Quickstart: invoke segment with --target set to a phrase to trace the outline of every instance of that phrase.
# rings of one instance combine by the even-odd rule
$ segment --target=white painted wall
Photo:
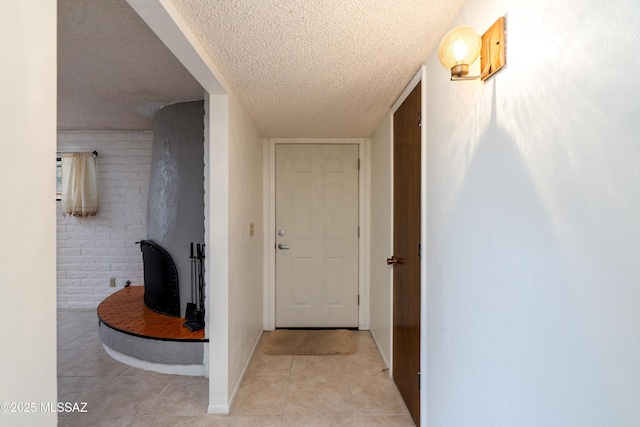
[[[206,321],[205,334],[209,339],[209,357],[204,359],[209,365],[209,413],[228,413],[230,408],[229,401],[229,312],[230,308],[229,299],[229,181],[229,95],[206,95],[205,100],[205,238],[206,249],[205,270]]]
[[[99,211],[95,217],[83,218],[63,217],[57,205],[57,291],[58,307],[65,309],[96,308],[105,297],[122,288],[127,280],[138,286],[143,286],[143,267],[140,249],[136,242],[146,238],[146,216],[149,185],[152,139],[152,132],[59,132],[58,137],[58,152],[83,151],[98,151],[97,166],[97,179],[99,199]],[[116,278],[116,288],[109,287],[110,278]]]
[[[371,166],[370,217],[370,311],[371,333],[388,367],[392,362],[392,298],[393,294],[392,283],[392,268],[386,265],[386,259],[393,254],[392,234],[393,230],[392,220],[393,202],[392,196],[393,176],[393,140],[392,113],[389,113],[380,124],[371,138]]]
[[[452,26],[464,24],[483,32],[500,16],[508,13],[507,68],[487,82],[450,82],[435,53],[427,59],[427,79],[428,213],[428,293],[427,414],[422,413],[429,426],[640,426],[640,160],[640,86],[637,82],[640,3],[634,1],[564,0],[470,0]]]
[[[208,268],[206,273],[208,308],[207,334],[210,340],[208,360],[209,366],[209,413],[227,413],[247,367],[255,345],[262,331],[263,254],[262,157],[263,139],[253,122],[237,99],[231,95],[207,96],[205,152],[207,159],[205,166],[205,236]],[[254,235],[250,237],[249,224],[254,222]]]
[[[263,305],[263,174],[262,169],[263,137],[236,97],[230,95],[229,134],[229,379],[229,391],[234,394],[239,386],[244,371],[250,360],[254,346],[263,329],[262,315]],[[254,235],[250,236],[250,223],[254,223]]]
[[[55,214],[55,164],[56,134],[56,3],[46,0],[25,0],[18,2],[3,2],[0,15],[0,51],[3,57],[0,72],[0,135],[3,159],[0,169],[0,194],[2,198],[0,213],[0,363],[0,402],[17,403],[34,402],[37,406],[37,413],[12,413],[0,412],[0,425],[23,426],[52,426],[57,424],[57,414],[40,412],[40,403],[57,402],[56,369]]]

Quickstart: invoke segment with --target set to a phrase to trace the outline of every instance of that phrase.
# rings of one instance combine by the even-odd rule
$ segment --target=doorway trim
[[[264,264],[263,323],[265,330],[275,330],[275,290],[276,284],[275,273],[275,149],[277,144],[341,144],[358,145],[360,164],[358,175],[358,219],[360,230],[360,238],[358,244],[358,290],[360,298],[360,303],[358,307],[358,329],[363,330],[369,330],[369,285],[368,281],[369,261],[369,206],[367,205],[370,179],[368,166],[370,161],[369,138],[265,138],[263,149],[263,203],[264,243],[263,260]]]

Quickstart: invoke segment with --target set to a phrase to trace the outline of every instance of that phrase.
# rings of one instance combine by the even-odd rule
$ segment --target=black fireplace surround
[[[170,254],[163,248],[151,240],[143,240],[139,242],[143,258],[144,274],[144,301],[147,306],[154,311],[171,316],[180,317],[179,282],[177,268]]]

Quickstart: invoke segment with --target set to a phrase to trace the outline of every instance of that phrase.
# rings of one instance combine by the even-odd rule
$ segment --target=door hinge
[[[357,303],[359,307],[360,305],[360,295],[359,294],[357,300],[358,302]]]
[[[358,226],[357,235],[358,233],[358,238],[360,238],[360,226]]]
[[[360,160],[358,157],[358,170],[360,170]]]
[[[421,242],[418,242],[418,256],[421,257]]]
[[[421,111],[419,111],[418,114],[418,126],[421,127],[422,125],[422,118]]]
[[[421,374],[422,373],[418,372],[418,387],[419,391],[421,387]]]

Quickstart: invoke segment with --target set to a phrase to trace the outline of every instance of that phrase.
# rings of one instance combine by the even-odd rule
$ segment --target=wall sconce
[[[451,70],[451,81],[481,79],[486,80],[505,66],[506,62],[505,50],[506,46],[505,23],[505,18],[501,17],[480,37],[471,27],[456,27],[446,34],[439,46],[439,58],[444,67]],[[482,71],[480,75],[468,76],[469,66],[477,60],[479,54],[480,55]]]

